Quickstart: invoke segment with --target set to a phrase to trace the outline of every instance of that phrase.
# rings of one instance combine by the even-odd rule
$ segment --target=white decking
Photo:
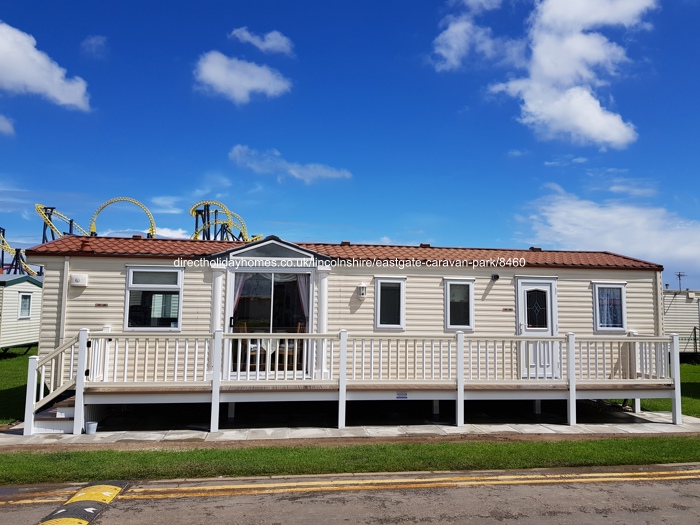
[[[338,428],[345,427],[346,401],[363,400],[452,400],[456,402],[456,426],[464,426],[464,401],[468,399],[558,399],[567,401],[569,425],[576,425],[576,400],[616,398],[672,398],[674,424],[681,424],[678,337],[576,337],[572,332],[562,337],[527,338],[508,336],[487,339],[463,334],[412,336],[340,333],[336,334],[240,334],[132,333],[92,332],[85,329],[42,359],[30,358],[27,385],[41,385],[38,389],[28,388],[24,434],[35,433],[34,414],[64,392],[74,390],[76,406],[71,428],[74,434],[82,433],[87,412],[101,405],[139,403],[210,403],[212,432],[218,431],[220,403],[272,401],[334,401],[338,403]]]

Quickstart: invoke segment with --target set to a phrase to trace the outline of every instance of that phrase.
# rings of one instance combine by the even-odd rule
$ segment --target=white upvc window
[[[627,327],[626,308],[626,283],[593,282],[593,289],[594,317],[594,327],[596,332],[625,332]]]
[[[406,278],[382,277],[375,277],[375,329],[401,330],[405,330],[405,288]]]
[[[474,331],[474,279],[445,279],[444,284],[445,306],[445,330]]]
[[[184,270],[170,267],[128,267],[127,273],[126,301],[124,329],[131,330],[181,331],[182,297]]]
[[[18,319],[31,319],[31,309],[32,297],[31,293],[25,293],[19,292],[19,306]]]

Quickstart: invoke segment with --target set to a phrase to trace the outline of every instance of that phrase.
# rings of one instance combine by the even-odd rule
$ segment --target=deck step
[[[50,408],[43,410],[39,412],[35,415],[35,421],[41,421],[64,420],[68,420],[72,421],[74,419],[73,414],[69,415],[66,415],[65,411],[60,408],[54,406]]]
[[[73,391],[69,391],[58,397],[53,404],[37,412],[34,418],[34,433],[42,434],[47,433],[60,433],[65,434],[72,433],[75,410],[75,396]]]

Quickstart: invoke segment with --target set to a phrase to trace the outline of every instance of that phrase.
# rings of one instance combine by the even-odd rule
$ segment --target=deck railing
[[[86,366],[89,373],[86,378],[88,382],[133,383],[177,383],[204,382],[211,379],[208,374],[212,336],[192,333],[154,333],[146,334],[103,332],[92,332],[89,340],[90,344]]]
[[[577,379],[583,381],[605,382],[610,381],[663,381],[668,382],[672,380],[671,366],[672,346],[672,337],[634,337],[607,337],[603,339],[596,337],[580,337],[576,339],[576,345]]]
[[[255,334],[247,333],[222,334],[223,346],[222,381],[269,381],[273,382],[286,381],[334,380],[337,376],[339,338],[337,334],[266,333]]]
[[[218,408],[222,385],[244,382],[252,387],[285,383],[284,388],[293,388],[294,383],[336,385],[340,406],[339,425],[344,426],[344,408],[348,386],[356,385],[367,390],[405,384],[429,390],[434,387],[453,389],[457,407],[457,422],[462,425],[465,390],[490,389],[555,389],[566,392],[570,424],[576,424],[575,403],[579,398],[578,387],[603,393],[616,388],[638,389],[652,397],[659,397],[653,388],[666,388],[662,396],[673,398],[673,422],[680,423],[680,375],[678,335],[651,337],[575,336],[572,332],[563,337],[480,337],[459,333],[444,336],[424,335],[405,336],[349,333],[343,329],[339,334],[262,334],[242,333],[224,334],[220,329],[212,334],[180,333],[112,333],[107,326],[103,331],[91,333],[85,329],[40,360],[30,357],[28,385],[39,385],[40,389],[28,388],[25,415],[27,432],[31,433],[34,412],[69,388],[75,388],[76,408],[73,432],[78,433],[83,426],[85,386],[101,386],[117,389],[137,385],[141,387],[194,385],[211,391],[212,410],[211,429],[218,428]]]
[[[369,335],[353,335],[348,338],[346,376],[349,381],[405,381],[428,381],[457,380],[457,340],[455,336],[443,336],[421,335],[409,337]]]

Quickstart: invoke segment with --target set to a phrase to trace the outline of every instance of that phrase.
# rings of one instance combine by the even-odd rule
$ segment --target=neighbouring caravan
[[[677,333],[679,337],[680,351],[686,353],[696,353],[700,351],[700,291],[687,290],[681,291],[677,290],[663,289],[664,328],[667,333]]]
[[[23,345],[30,346],[38,343],[40,326],[40,311],[42,299],[42,277],[25,275],[0,274],[0,350]]]

